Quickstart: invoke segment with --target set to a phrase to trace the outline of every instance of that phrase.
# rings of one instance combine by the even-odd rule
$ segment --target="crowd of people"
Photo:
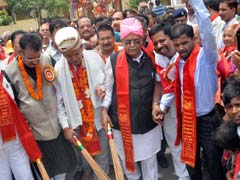
[[[159,180],[158,165],[165,169],[169,166],[165,154],[166,146],[170,150],[176,176],[180,180],[240,180],[240,53],[236,41],[236,34],[240,29],[238,13],[238,2],[234,0],[187,0],[186,7],[176,9],[161,5],[159,0],[155,0],[155,7],[151,1],[147,7],[140,7],[139,11],[132,9],[123,11],[117,10],[109,17],[102,15],[92,18],[84,16],[70,23],[59,19],[45,20],[36,32],[30,28],[28,32],[21,30],[3,32],[0,47],[1,70],[0,77],[0,180],[21,180],[42,179],[36,165],[37,159],[41,159],[50,178],[56,180],[72,180],[79,179],[83,180],[98,179],[85,159],[75,145],[74,136],[78,136],[82,144],[107,175],[112,162],[107,135],[108,124],[112,127],[113,134],[125,178],[131,180]]]

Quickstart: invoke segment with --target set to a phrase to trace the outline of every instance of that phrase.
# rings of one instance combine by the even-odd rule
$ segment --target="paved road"
[[[168,149],[167,149],[166,153],[166,157],[167,157],[169,163],[169,167],[164,169],[159,166],[159,170],[158,179],[161,180],[176,180],[178,179],[176,175],[175,174],[173,165],[172,161],[171,156]],[[111,169],[110,176],[111,180],[115,180],[114,175],[114,171],[112,166],[111,165]]]
[[[169,167],[165,169],[164,169],[159,166],[159,179],[162,180],[176,180],[178,179],[176,175],[175,174],[175,173],[172,160],[171,156],[169,152],[170,151],[167,151],[166,156],[168,160],[169,164]]]

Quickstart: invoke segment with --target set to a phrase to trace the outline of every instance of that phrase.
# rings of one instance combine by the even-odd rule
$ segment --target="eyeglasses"
[[[123,43],[125,46],[129,46],[133,44],[134,45],[141,45],[142,39],[135,39],[131,40],[127,40],[123,41]]]
[[[39,57],[35,58],[27,58],[24,53],[22,53],[25,61],[26,61],[30,62],[39,61],[41,57],[41,53]]]

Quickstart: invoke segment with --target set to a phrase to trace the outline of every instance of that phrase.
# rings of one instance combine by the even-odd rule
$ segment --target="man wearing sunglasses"
[[[152,103],[159,103],[153,99],[154,90],[160,85],[155,82],[155,69],[150,57],[152,55],[142,50],[144,33],[143,30],[142,23],[135,18],[127,18],[123,20],[122,19],[120,29],[123,49],[117,53],[113,54],[107,62],[105,71],[106,75],[105,88],[106,86],[106,95],[103,100],[102,105],[102,122],[105,129],[107,129],[107,123],[113,124],[113,131],[118,153],[122,162],[125,173],[128,179],[139,179],[141,175],[137,162],[140,161],[142,170],[142,178],[156,180],[158,179],[158,168],[156,154],[160,149],[160,141],[162,137],[161,127],[156,124],[152,119]],[[153,139],[157,139],[157,141],[152,141]]]

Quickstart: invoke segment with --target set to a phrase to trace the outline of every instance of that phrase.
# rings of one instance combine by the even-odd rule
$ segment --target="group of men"
[[[144,16],[138,15],[124,18],[123,12],[118,11],[112,15],[112,26],[104,23],[99,23],[95,34],[93,23],[88,17],[82,17],[77,21],[78,30],[57,19],[40,27],[40,34],[17,31],[11,35],[14,53],[6,59],[2,68],[0,96],[4,98],[10,94],[10,100],[1,102],[0,137],[0,179],[12,179],[12,175],[17,179],[34,179],[36,175],[32,174],[28,158],[32,159],[25,146],[17,120],[13,114],[18,108],[28,124],[37,143],[45,167],[50,178],[58,180],[65,179],[73,179],[78,166],[82,172],[82,179],[97,178],[86,161],[74,146],[73,136],[79,137],[83,145],[105,172],[109,174],[110,155],[106,130],[109,123],[112,127],[116,146],[126,178],[132,180],[136,179],[155,180],[159,179],[158,172],[157,154],[161,149],[161,141],[164,135],[172,156],[175,171],[179,180],[199,180],[203,179],[202,167],[200,155],[202,150],[206,163],[206,168],[210,180],[217,180],[226,179],[221,163],[222,149],[215,144],[212,134],[220,125],[220,120],[216,118],[215,105],[215,96],[218,86],[216,70],[218,55],[216,33],[212,24],[219,14],[209,13],[212,6],[200,0],[188,0],[189,5],[193,8],[200,33],[201,48],[195,41],[193,26],[185,23],[178,23],[173,26],[166,22],[155,24],[148,32],[148,23]],[[236,22],[235,16],[227,17],[223,15],[225,23],[223,29],[231,22]],[[230,8],[236,8],[232,6],[224,7],[230,2],[220,1],[220,12]],[[236,62],[240,59],[238,51],[233,54]],[[116,38],[120,38],[121,42],[116,44]],[[239,116],[233,116],[236,120]]]

